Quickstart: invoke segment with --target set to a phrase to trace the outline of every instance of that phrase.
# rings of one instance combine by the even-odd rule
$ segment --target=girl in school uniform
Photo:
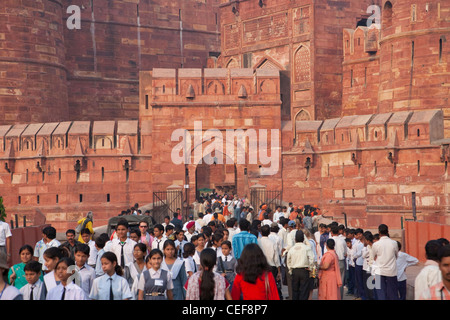
[[[164,258],[160,268],[169,272],[171,276],[174,288],[173,289],[173,300],[185,300],[185,292],[183,287],[187,279],[184,263],[183,259],[177,257],[177,251],[175,243],[171,240],[167,240],[164,244],[163,248]]]
[[[223,276],[213,271],[217,258],[216,252],[212,248],[207,248],[200,254],[202,270],[194,274],[189,278],[184,287],[186,290],[186,300],[231,300],[232,298],[229,289],[229,283]]]
[[[139,280],[138,287],[138,300],[173,300],[173,290],[174,286],[171,277],[170,272],[162,269],[161,266],[163,259],[163,254],[161,250],[157,249],[152,249],[146,259],[147,270],[143,271],[142,275]]]
[[[55,269],[56,276],[61,280],[59,284],[48,291],[47,298],[46,300],[88,300],[87,296],[83,289],[72,281],[69,281],[69,279],[75,270],[75,262],[72,258],[64,257],[57,262]],[[71,273],[70,269],[73,265],[73,270]]]
[[[68,254],[66,250],[58,247],[51,247],[46,250],[43,255],[45,268],[47,273],[44,276],[44,282],[47,292],[48,292],[55,287],[60,284],[60,280],[55,272],[56,266],[60,259],[64,257],[68,257]]]
[[[202,233],[198,234],[197,243],[195,250],[195,254],[193,258],[196,264],[198,270],[200,267],[200,254],[205,247],[206,245],[207,237]]]
[[[133,298],[130,288],[127,281],[123,276],[123,271],[118,263],[117,256],[112,252],[105,252],[101,258],[102,267],[104,274],[94,280],[89,298],[93,300],[128,300]]]
[[[138,289],[137,288],[138,283],[143,271],[147,270],[145,261],[145,257],[147,252],[147,246],[143,243],[137,243],[134,248],[133,254],[135,259],[133,263],[129,263],[125,268],[124,272],[124,276],[127,280],[133,295],[133,300],[137,300]]]
[[[197,270],[197,266],[193,258],[195,254],[195,245],[189,242],[184,245],[183,250],[184,248],[183,257],[183,262],[184,260],[186,274],[188,278],[194,274]]]

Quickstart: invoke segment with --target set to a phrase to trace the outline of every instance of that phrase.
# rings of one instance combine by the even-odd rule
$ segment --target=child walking
[[[133,298],[130,288],[126,279],[122,277],[124,272],[118,263],[117,256],[112,252],[105,252],[101,258],[101,262],[104,275],[101,276],[95,279],[89,296],[93,300],[128,300]]]
[[[55,268],[55,272],[60,281],[58,285],[49,290],[47,296],[47,300],[88,300],[88,298],[83,290],[83,289],[73,282],[68,280],[75,271],[70,272],[70,267],[75,265],[75,261],[68,257],[62,257],[57,263]]]
[[[186,282],[187,278],[183,259],[177,257],[177,250],[174,241],[168,239],[164,244],[163,248],[164,258],[160,268],[169,272],[171,276],[174,288],[173,289],[173,300],[185,300],[185,292],[183,287]]]
[[[132,292],[134,301],[139,297],[137,296],[138,292],[137,286],[143,271],[147,270],[145,261],[145,257],[147,252],[147,246],[143,243],[137,243],[134,248],[133,254],[135,259],[133,263],[127,264],[124,271],[124,276],[127,280]]]
[[[60,282],[60,280],[55,272],[56,266],[60,259],[69,255],[66,250],[61,248],[55,247],[51,247],[46,250],[43,255],[45,270],[48,272],[44,276],[44,282],[46,287],[47,293],[53,288],[57,286]]]
[[[161,250],[157,249],[152,249],[146,259],[147,270],[142,272],[143,273],[139,280],[138,287],[138,300],[173,300],[173,287],[174,287],[170,273],[167,271],[162,269],[161,266],[163,259],[163,254]]]
[[[195,247],[193,243],[188,242],[184,245],[183,249],[184,249],[183,255],[186,274],[188,278],[194,274],[197,270],[197,266],[193,258],[196,252]]]
[[[87,264],[89,257],[90,251],[90,247],[86,244],[78,243],[75,249],[75,257],[76,269],[79,274],[81,278],[81,282],[80,286],[85,292],[88,297],[92,286],[93,282],[96,277],[95,269]]]
[[[230,285],[230,292],[236,275],[236,267],[237,261],[231,254],[232,246],[231,242],[227,240],[228,241],[223,241],[221,245],[221,249],[222,255],[217,257],[217,272],[226,278]]]
[[[27,284],[21,287],[20,291],[23,297],[23,300],[46,300],[47,291],[43,282],[40,278],[42,273],[42,265],[37,261],[30,260],[25,266],[24,271]]]

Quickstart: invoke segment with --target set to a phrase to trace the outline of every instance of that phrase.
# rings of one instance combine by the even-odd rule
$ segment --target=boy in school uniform
[[[80,275],[81,281],[80,287],[85,291],[86,295],[90,296],[89,295],[92,287],[93,282],[96,277],[95,269],[88,265],[87,262],[89,257],[90,247],[86,244],[78,244],[75,250],[75,259],[76,269]]]
[[[185,234],[184,230],[177,230],[175,234],[176,240],[175,239],[175,244],[177,251],[178,257],[182,258],[184,251],[184,246],[187,242],[184,235]]]
[[[104,273],[103,268],[102,270],[101,258],[105,251],[104,248],[107,240],[104,237],[100,236],[95,240],[95,244],[96,248],[98,251],[97,256],[95,269],[96,277],[99,277],[103,275]]]
[[[116,229],[117,239],[112,239],[109,248],[104,250],[107,251],[114,252],[118,259],[118,263],[120,267],[125,268],[126,265],[134,262],[134,257],[133,253],[134,251],[134,247],[137,243],[129,238],[128,237],[129,225],[127,221],[123,219],[118,221]]]
[[[97,258],[97,250],[95,246],[95,241],[91,239],[91,232],[88,228],[84,228],[81,232],[82,243],[84,243],[88,245],[90,249],[90,252],[87,264],[92,267],[95,268],[95,266]]]
[[[43,266],[38,262],[32,260],[26,264],[24,268],[25,275],[26,281],[27,279],[27,284],[20,289],[20,291],[23,297],[23,300],[45,300],[47,292],[44,283],[40,279],[41,271]]]
[[[237,261],[231,253],[232,249],[232,244],[229,240],[221,242],[221,246],[222,252],[221,256],[217,256],[217,272],[224,276],[230,284],[230,291],[236,275],[236,269]]]

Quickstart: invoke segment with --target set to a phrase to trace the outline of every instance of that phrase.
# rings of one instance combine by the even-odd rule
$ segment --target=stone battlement
[[[349,60],[354,59],[360,59],[368,57],[372,57],[378,53],[379,49],[379,43],[381,32],[374,24],[369,28],[360,26],[355,29],[343,29],[343,39],[344,59],[344,63]]]
[[[153,69],[151,76],[151,105],[157,105],[163,103],[205,102],[206,103],[231,101],[235,102],[248,100],[249,101],[271,102],[280,100],[280,75],[278,70],[259,69],[255,71],[252,69],[241,68],[231,69],[222,68],[206,69],[195,68],[185,69],[159,69]]]
[[[329,119],[322,121],[296,121],[296,145],[310,145],[328,149],[333,149],[351,146],[358,148],[364,143],[369,147],[372,146],[394,147],[407,146],[420,146],[438,143],[444,138],[444,118],[442,110],[429,110],[423,111],[407,112],[409,111],[382,114],[345,116],[341,118]]]
[[[0,159],[24,159],[52,157],[76,157],[92,155],[131,155],[143,152],[141,142],[146,140],[145,136],[151,135],[147,130],[140,130],[138,120],[119,120],[117,121],[83,121],[6,125],[0,126]]]

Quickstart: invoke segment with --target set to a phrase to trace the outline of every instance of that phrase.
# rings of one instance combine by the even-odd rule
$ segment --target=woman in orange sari
[[[328,239],[326,243],[327,248],[327,252],[323,255],[319,269],[319,277],[318,300],[341,300],[339,287],[341,287],[342,283],[337,255],[334,250],[335,245],[335,241],[332,239]]]

